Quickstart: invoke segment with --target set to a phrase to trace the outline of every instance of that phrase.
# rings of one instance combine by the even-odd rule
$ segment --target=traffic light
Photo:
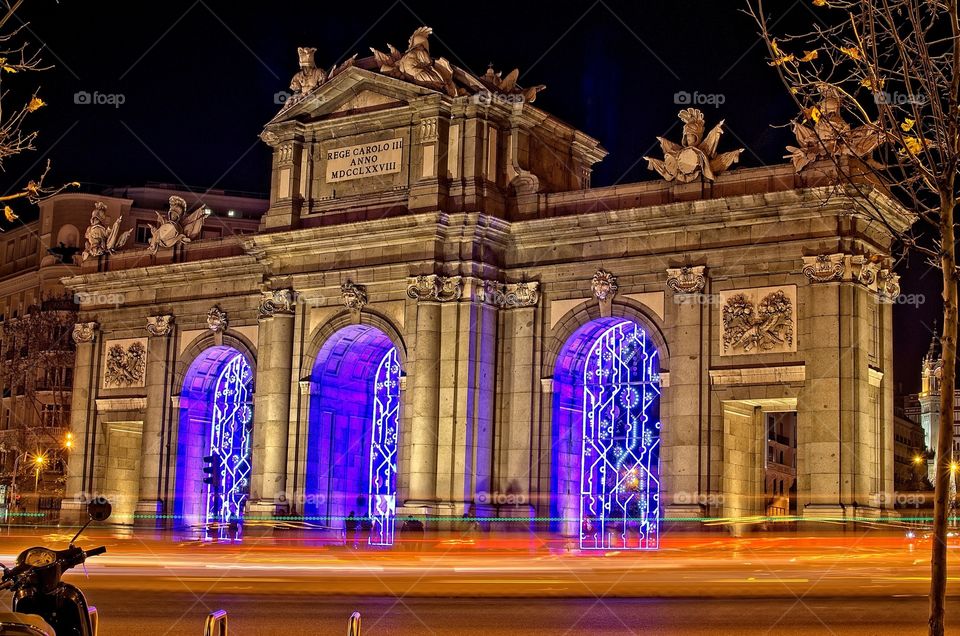
[[[203,457],[204,466],[202,471],[206,474],[203,479],[203,483],[209,485],[213,491],[219,491],[221,484],[221,461],[218,455],[215,454]]]

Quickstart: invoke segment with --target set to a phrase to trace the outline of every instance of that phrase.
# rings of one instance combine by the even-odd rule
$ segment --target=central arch
[[[372,325],[350,325],[335,332],[319,350],[311,376],[310,420],[306,463],[305,514],[320,516],[330,528],[344,529],[348,516],[369,520],[369,529],[360,539],[373,545],[393,545],[395,529],[398,437],[400,419],[400,380],[402,372],[397,348],[387,334]]]
[[[660,444],[659,381],[659,354],[642,326],[621,316],[594,319],[577,329],[565,343],[557,359],[554,376],[553,437],[551,517],[555,519],[554,528],[568,535],[579,535],[582,549],[655,549],[659,543],[660,490],[659,465]]]

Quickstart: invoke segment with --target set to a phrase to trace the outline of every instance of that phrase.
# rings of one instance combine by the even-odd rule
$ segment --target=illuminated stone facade
[[[881,513],[893,490],[892,300],[897,296],[884,258],[890,241],[829,187],[828,167],[818,164],[797,175],[791,165],[728,170],[711,182],[671,183],[660,180],[592,189],[590,168],[606,154],[597,141],[520,99],[480,99],[386,74],[371,60],[357,60],[286,106],[261,135],[273,153],[270,207],[257,234],[218,241],[215,249],[202,239],[156,255],[165,261],[144,268],[134,253],[116,252],[102,272],[91,265],[64,282],[90,299],[122,293],[122,306],[83,305],[81,320],[96,323],[95,338],[78,343],[73,425],[78,441],[67,491],[117,493],[98,459],[110,449],[111,426],[142,433],[137,511],[173,515],[173,524],[202,522],[199,504],[185,511],[176,498],[202,488],[200,465],[213,415],[185,406],[186,396],[211,390],[222,361],[210,351],[240,352],[252,367],[252,459],[246,515],[296,514],[336,525],[385,505],[397,513],[553,518],[538,525],[580,537],[584,547],[655,547],[645,528],[617,526],[610,544],[582,488],[591,442],[603,447],[609,435],[587,429],[589,383],[608,382],[607,373],[636,380],[639,394],[625,381],[612,390],[620,402],[595,417],[610,418],[616,448],[606,455],[613,491],[590,490],[594,498],[641,491],[662,518],[763,515],[768,412],[797,412],[795,506],[799,515],[849,517]],[[147,339],[147,362],[142,386],[112,387],[98,382],[111,342]],[[606,367],[598,343],[607,341],[623,368]],[[173,316],[162,333],[147,333],[156,316]],[[640,369],[634,356],[655,354],[657,364]],[[394,462],[393,473],[373,474],[384,458]],[[897,221],[904,218],[887,199],[875,196]]]

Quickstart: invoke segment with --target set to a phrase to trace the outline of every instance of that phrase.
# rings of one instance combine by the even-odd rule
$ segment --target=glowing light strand
[[[227,362],[216,381],[215,387],[209,453],[220,457],[220,488],[218,492],[206,484],[206,524],[218,524],[217,533],[221,539],[238,538],[246,501],[249,495],[251,464],[252,411],[250,389],[252,374],[251,368],[242,354],[238,354]],[[237,524],[236,537],[231,536],[230,524]]]
[[[369,485],[368,494],[368,515],[372,525],[369,541],[371,545],[393,545],[395,536],[397,453],[400,401],[400,367],[396,347],[391,347],[378,364],[373,387],[373,403]]]
[[[647,340],[645,331],[634,323],[624,321],[612,326],[602,333],[590,348],[584,370],[583,438],[580,507],[580,544],[582,549],[656,549],[659,543],[659,441],[660,427],[658,404],[660,393],[657,351]]]

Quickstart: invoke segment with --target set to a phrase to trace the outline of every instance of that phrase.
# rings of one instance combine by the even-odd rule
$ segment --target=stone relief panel
[[[105,360],[102,385],[104,389],[131,388],[145,387],[145,376],[147,355],[147,338],[137,338],[135,339],[112,340],[105,343]]]
[[[795,352],[797,348],[795,333],[797,320],[796,305],[796,285],[729,290],[720,292],[720,319],[721,333],[720,356],[754,354]]]

